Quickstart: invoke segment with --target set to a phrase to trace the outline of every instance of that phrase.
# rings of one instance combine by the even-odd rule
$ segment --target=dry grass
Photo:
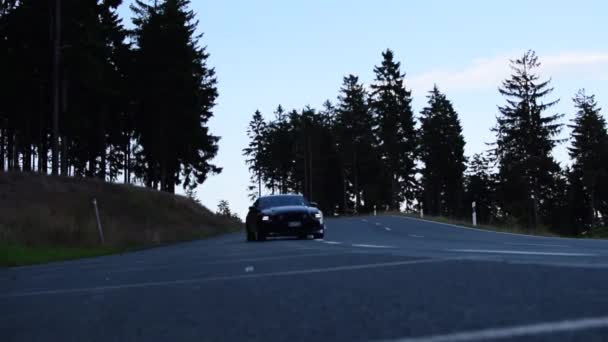
[[[241,222],[216,215],[204,207],[185,197],[164,193],[135,186],[112,184],[93,179],[54,177],[37,174],[0,172],[0,242],[29,246],[46,246],[89,247],[99,245],[99,241],[92,200],[96,197],[98,204],[107,246],[124,248],[150,246],[205,237],[241,229]]]
[[[490,231],[503,232],[519,234],[553,237],[559,236],[544,227],[540,227],[536,229],[529,229],[523,228],[514,224],[497,224],[493,225],[479,224],[473,227],[472,222],[457,219],[442,217],[424,216],[424,220],[456,225]],[[390,212],[389,214],[405,216],[415,218],[420,218],[418,214],[397,212]]]

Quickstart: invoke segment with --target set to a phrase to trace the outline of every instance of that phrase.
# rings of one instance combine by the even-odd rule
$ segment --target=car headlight
[[[270,217],[268,216],[263,216],[262,219],[262,221],[269,221],[270,219]]]
[[[315,219],[319,221],[322,225],[323,223],[323,216],[322,212],[318,212],[314,214]]]

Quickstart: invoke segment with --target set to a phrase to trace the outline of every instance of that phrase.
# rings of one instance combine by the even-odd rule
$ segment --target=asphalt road
[[[386,340],[427,342],[450,341],[608,341],[608,241],[546,238],[478,231],[405,218],[377,216],[328,220],[328,229],[325,240],[272,240],[261,243],[246,243],[243,233],[120,255],[44,265],[0,270],[0,341],[371,341]]]

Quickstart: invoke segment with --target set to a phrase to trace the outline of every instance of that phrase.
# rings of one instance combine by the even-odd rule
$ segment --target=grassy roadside
[[[556,234],[543,227],[536,229],[527,229],[513,225],[487,225],[483,224],[475,226],[469,221],[455,219],[444,217],[440,217],[426,216],[425,214],[424,219],[425,220],[441,223],[456,225],[465,227],[496,232],[512,233],[517,234],[551,237],[560,237]],[[386,214],[409,217],[419,219],[419,215],[415,214],[395,212],[391,212]]]
[[[139,250],[157,247],[170,244],[171,243],[161,243],[142,245],[120,246],[84,246],[80,247],[58,246],[29,246],[13,242],[4,242],[0,241],[0,268],[32,265],[94,257],[131,252]],[[181,241],[174,241],[173,243],[209,238],[224,233],[241,232],[240,226],[236,225],[227,228],[223,231],[212,234],[204,234]]]
[[[103,255],[165,245],[173,243],[200,239],[241,230],[243,225],[237,218],[218,215],[189,198],[130,185],[107,183],[96,179],[56,177],[32,173],[0,172],[0,267],[23,265]],[[106,243],[100,247],[94,208],[92,204],[94,198],[97,203]]]
[[[56,246],[52,247],[38,246],[27,246],[5,243],[0,243],[0,267],[7,267],[20,266],[44,263],[56,261],[78,259],[113,254],[123,251],[115,247],[66,247]]]

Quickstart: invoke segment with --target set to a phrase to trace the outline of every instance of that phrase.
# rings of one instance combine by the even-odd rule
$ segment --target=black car
[[[303,196],[297,195],[273,195],[260,197],[250,208],[246,220],[246,227],[247,241],[262,241],[271,236],[295,236],[301,238],[305,238],[312,234],[315,239],[324,238],[325,227],[322,212],[317,208],[315,203],[308,202]]]

